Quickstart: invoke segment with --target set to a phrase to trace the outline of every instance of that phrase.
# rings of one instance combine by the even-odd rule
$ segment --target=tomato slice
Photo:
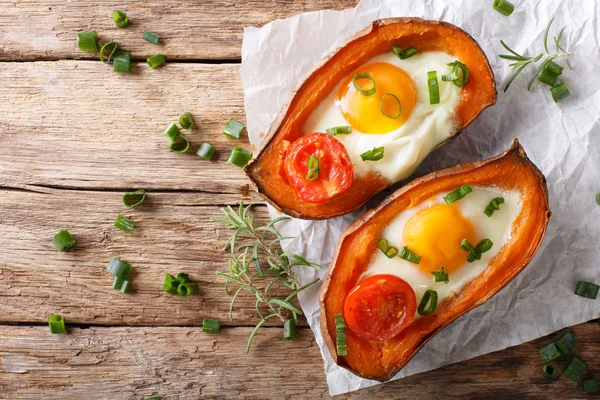
[[[318,132],[303,136],[292,143],[289,148],[285,160],[285,171],[291,186],[298,196],[303,200],[314,203],[321,203],[336,197],[349,189],[352,183],[354,169],[348,153],[342,143],[330,135]],[[309,172],[309,159],[312,155],[318,158],[318,175],[315,179],[314,175],[310,179],[306,179]]]
[[[416,296],[411,286],[403,280],[393,275],[379,274],[367,278],[361,281],[350,291],[345,300],[344,307],[344,318],[349,328],[361,338],[371,341],[384,341],[397,335],[413,322],[416,309]]]

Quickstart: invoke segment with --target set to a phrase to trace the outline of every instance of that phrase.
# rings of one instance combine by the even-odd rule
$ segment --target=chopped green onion
[[[129,22],[129,19],[126,13],[122,12],[123,11],[116,10],[113,15],[113,19],[115,23],[115,24],[118,28],[122,28],[128,26]]]
[[[590,282],[583,281],[579,281],[576,286],[575,292],[574,293],[579,296],[591,299],[596,299],[600,288],[600,286]]]
[[[134,268],[129,264],[121,260],[116,257],[111,257],[107,266],[106,270],[111,274],[122,279],[126,279]]]
[[[177,289],[177,293],[181,296],[190,296],[198,293],[199,289],[198,283],[196,282],[184,282],[180,283]]]
[[[312,181],[316,180],[319,176],[319,158],[314,155],[310,155],[307,161],[308,174],[307,172],[306,179],[308,181]]]
[[[171,123],[166,129],[163,133],[169,138],[171,142],[175,140],[180,133],[179,129],[175,123]]]
[[[105,43],[101,48],[99,54],[100,61],[105,64],[109,64],[111,61],[111,59],[115,52],[118,47],[118,46],[117,42],[112,41]],[[112,50],[107,61],[104,60],[104,52],[106,48],[111,45],[114,45]]]
[[[550,61],[545,67],[545,69],[559,76],[561,75],[564,69],[563,67],[552,61]]]
[[[122,293],[126,293],[129,287],[130,283],[129,281],[119,277],[115,277],[113,284],[113,289],[119,290]]]
[[[471,255],[476,259],[480,259],[481,255],[482,254],[478,254],[478,253],[473,245],[465,238],[463,238],[460,244],[461,249],[468,252]]]
[[[190,282],[192,280],[189,278],[189,274],[181,272],[179,273],[178,273],[176,278],[182,283]]]
[[[235,139],[239,139],[241,133],[244,129],[244,125],[240,122],[234,118],[230,118],[226,124],[223,133],[228,136]]]
[[[159,43],[160,37],[157,35],[153,33],[148,31],[144,31],[143,34],[142,39],[147,41],[156,45],[157,44]]]
[[[196,153],[199,156],[205,159],[206,160],[211,160],[212,157],[215,151],[214,147],[208,143],[202,143],[202,145],[201,145]]]
[[[158,396],[151,396],[153,397],[149,397],[143,400],[162,400],[162,398]]]
[[[565,83],[564,82],[557,85],[550,89],[554,102],[557,103],[561,101],[570,96],[570,93]]]
[[[363,161],[376,161],[381,160],[384,156],[384,147],[376,147],[371,150],[369,150],[359,155]]]
[[[585,372],[587,368],[587,363],[583,361],[576,357],[573,357],[568,363],[564,369],[563,368],[562,374],[567,377],[576,382],[582,377]]]
[[[113,226],[125,232],[129,233],[135,226],[134,222],[131,219],[119,214],[116,219]]]
[[[252,153],[239,147],[235,146],[232,151],[227,161],[227,163],[238,166],[238,167],[243,168],[249,161],[252,157]]]
[[[184,129],[188,130],[192,129],[194,125],[194,121],[192,115],[188,112],[183,113],[179,118],[179,125]]]
[[[342,314],[338,314],[335,316],[336,334],[336,344],[337,352],[338,356],[347,356],[346,332],[346,325]]]
[[[63,252],[69,250],[76,242],[75,240],[68,230],[65,229],[60,231],[53,236],[52,241],[53,245],[60,251],[58,252]]]
[[[121,51],[116,51],[114,55],[113,64],[113,68],[114,72],[125,73],[131,73],[131,58],[129,52]]]
[[[472,188],[467,184],[466,184],[461,187],[451,192],[447,195],[443,197],[444,201],[449,205],[463,198],[468,194],[472,192]]]
[[[385,93],[381,98],[380,103],[380,110],[382,114],[392,119],[397,119],[400,117],[401,113],[401,104],[399,98],[393,94],[389,93]],[[392,114],[388,114],[384,109],[384,99],[388,96],[394,99],[395,100],[397,113]]]
[[[596,196],[596,202],[599,206],[600,204],[600,194],[599,192]]]
[[[146,198],[146,194],[145,190],[136,190],[138,191],[128,192],[123,194],[122,197],[122,203],[126,206],[131,208],[140,205]]]
[[[540,355],[543,360],[547,362],[549,362],[561,356],[562,354],[558,348],[555,342],[551,342],[546,345],[540,349]]]
[[[96,52],[99,46],[98,41],[98,33],[94,30],[83,32],[77,33],[78,43],[80,50],[86,52]]]
[[[572,352],[578,342],[578,338],[571,332],[567,331],[557,340],[555,341],[556,345],[562,354],[566,355]]]
[[[66,332],[65,322],[64,318],[61,315],[55,314],[48,318],[49,330],[50,328],[50,333],[54,334],[58,334]]]
[[[422,257],[416,253],[412,251],[406,246],[404,246],[400,251],[398,255],[401,258],[411,263],[415,264],[419,264]]]
[[[153,69],[165,64],[165,56],[159,53],[150,57],[146,60],[148,65]],[[187,129],[189,128],[185,128],[183,129]]]
[[[429,71],[427,74],[428,80],[427,80],[429,92],[430,102],[431,105],[440,103],[439,85],[436,71]]]
[[[485,238],[480,241],[475,248],[476,251],[480,253],[484,253],[488,251],[493,247],[493,243],[489,238]]]
[[[164,282],[162,288],[162,290],[166,291],[169,293],[173,294],[177,293],[177,289],[181,282],[176,278],[172,275],[166,272]]]
[[[494,0],[493,7],[495,10],[506,16],[508,16],[512,14],[514,10],[514,5],[508,1],[506,0]]]
[[[341,134],[348,134],[352,133],[352,129],[351,126],[335,126],[337,127],[327,128],[325,133],[335,136]]]
[[[420,51],[413,47],[410,47],[404,50],[401,47],[397,46],[392,46],[392,49],[394,53],[399,59],[404,60],[409,58],[418,53]]]
[[[555,378],[557,375],[557,369],[552,364],[548,363],[544,365],[544,366],[542,369],[542,373],[545,377],[550,378]]]
[[[384,238],[382,238],[379,242],[378,246],[381,251],[390,259],[398,255],[399,251],[396,247],[389,245],[389,242]]]
[[[541,71],[541,74],[538,79],[543,83],[544,83],[550,86],[555,86],[556,83],[558,79],[559,76],[545,68]]]
[[[598,384],[596,380],[592,378],[587,378],[582,381],[582,386],[584,393],[594,393],[598,392]]]
[[[212,319],[206,318],[203,321],[203,326],[202,328],[203,332],[210,333],[219,333],[220,331],[220,321],[216,319]]]
[[[442,265],[440,272],[430,271],[433,276],[434,283],[442,282],[447,283],[449,282],[449,278],[448,274],[445,273],[444,268]]]
[[[431,290],[427,290],[424,294],[419,305],[417,310],[420,315],[425,316],[431,314],[437,308],[438,296],[437,291]],[[428,303],[430,305],[427,307]]]
[[[460,245],[461,249],[468,252],[469,254],[467,258],[467,262],[473,262],[481,259],[481,254],[487,252],[493,247],[493,243],[490,239],[486,238],[480,241],[475,247],[465,238],[463,238]]]
[[[180,153],[178,154],[184,153],[188,151],[190,147],[190,143],[188,139],[185,135],[181,134],[180,134],[170,143],[169,147],[170,151],[176,153]]]
[[[453,67],[451,74],[441,76],[443,81],[452,81],[457,87],[461,87],[465,85],[468,81],[469,77],[468,69],[466,65],[457,60],[446,65]]]
[[[356,90],[357,90],[362,94],[366,96],[370,96],[376,93],[376,86],[374,78],[368,73],[357,73],[353,76],[352,83]],[[363,89],[356,81],[360,79],[368,79],[372,82],[372,87],[369,89]]]
[[[505,199],[502,197],[496,197],[494,198],[493,198],[485,209],[484,214],[489,217],[492,217],[493,213],[498,210],[500,209],[499,205],[504,203]]]
[[[294,319],[289,319],[285,321],[284,326],[283,339],[286,340],[295,340],[296,338],[296,323]]]

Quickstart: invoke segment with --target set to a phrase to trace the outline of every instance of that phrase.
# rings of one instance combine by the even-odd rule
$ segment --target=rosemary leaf
[[[544,36],[544,48],[547,54],[551,54],[550,53],[548,49],[547,42],[549,31],[553,22],[555,18],[556,17],[553,17],[548,24],[545,31]]]

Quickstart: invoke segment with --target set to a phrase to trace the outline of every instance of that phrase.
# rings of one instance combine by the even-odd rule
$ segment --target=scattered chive
[[[159,53],[150,57],[146,60],[148,65],[153,69],[165,64],[165,56]],[[188,128],[183,128],[186,129]]]
[[[115,53],[118,46],[116,42],[112,41],[105,43],[101,48],[99,54],[99,58],[101,62],[105,64],[109,64],[114,53]],[[115,45],[114,46],[111,52],[107,61],[104,60],[104,52],[106,48],[111,45]]]
[[[157,35],[153,33],[148,31],[144,31],[143,34],[142,39],[147,41],[156,45],[157,44],[159,43],[160,37]]]
[[[562,354],[558,348],[555,342],[551,342],[541,348],[539,352],[541,357],[545,362],[549,362],[560,357]]]
[[[143,203],[146,198],[146,194],[145,190],[136,190],[138,191],[128,192],[123,194],[122,197],[122,203],[127,207],[131,207],[129,208],[135,207]]]
[[[77,33],[78,43],[80,50],[86,52],[96,52],[99,46],[98,41],[98,33],[94,30],[83,32]]]
[[[189,274],[181,272],[177,274],[177,281],[178,279],[180,283],[184,283],[189,282],[192,280],[189,278]]]
[[[493,213],[498,210],[500,209],[499,205],[504,203],[505,199],[502,197],[496,197],[494,198],[493,198],[485,209],[484,214],[489,217],[492,217]]]
[[[203,332],[210,333],[219,333],[220,331],[220,321],[216,319],[212,319],[206,318],[203,321],[203,326],[202,328]]]
[[[558,340],[554,341],[557,347],[563,355],[571,353],[575,347],[578,342],[578,338],[571,332],[567,330]]]
[[[398,255],[399,251],[396,247],[389,245],[389,243],[386,239],[382,238],[379,242],[378,246],[381,251],[390,259]]]
[[[369,150],[359,155],[363,161],[376,161],[381,160],[384,156],[384,147],[376,147],[371,150]]]
[[[481,255],[482,254],[478,254],[478,253],[473,245],[465,238],[463,238],[460,244],[461,249],[468,252],[469,253],[469,257],[473,256],[473,261],[469,261],[472,262],[476,259],[480,259]]]
[[[550,91],[552,95],[554,102],[557,103],[561,101],[570,96],[570,93],[566,84],[563,82],[551,88]]]
[[[461,187],[451,192],[447,195],[443,197],[444,201],[449,205],[463,198],[468,194],[472,192],[472,188],[467,184],[466,184]]]
[[[199,289],[198,283],[196,282],[183,282],[178,285],[177,291],[178,295],[183,296],[191,296],[198,293]]]
[[[412,251],[406,246],[404,246],[400,251],[398,255],[401,258],[411,263],[415,264],[419,264],[422,257],[416,253]]]
[[[468,69],[466,65],[457,60],[446,65],[453,67],[451,74],[441,76],[443,81],[452,81],[457,87],[461,87],[465,85],[469,80],[469,76]]]
[[[116,257],[111,257],[108,264],[106,269],[108,272],[116,277],[123,279],[127,279],[133,268],[130,264],[121,260]]]
[[[233,118],[230,118],[226,124],[223,133],[228,136],[235,139],[239,139],[241,133],[244,129],[244,125],[239,121]]]
[[[490,250],[493,246],[493,242],[488,238],[482,240],[476,245],[478,246],[474,246],[465,238],[463,238],[460,244],[461,249],[469,253],[466,260],[470,263],[481,259],[481,255],[486,252]]]
[[[119,277],[115,277],[113,284],[113,289],[118,290],[122,293],[126,293],[129,287],[130,283],[129,281]]]
[[[348,134],[352,133],[352,129],[351,126],[335,126],[337,127],[327,128],[325,133],[335,136],[341,134]]]
[[[199,156],[207,160],[211,160],[212,157],[215,151],[214,147],[208,143],[202,143],[202,144],[196,153]]]
[[[598,392],[598,384],[596,380],[592,378],[587,378],[582,381],[582,386],[584,393],[594,393]]]
[[[382,114],[392,119],[397,119],[400,117],[401,113],[401,104],[399,98],[393,94],[389,93],[385,93],[381,98],[380,103],[380,110]],[[388,96],[394,99],[395,99],[397,109],[397,113],[392,115],[393,114],[389,114],[384,111],[384,99]]]
[[[440,272],[430,271],[433,276],[434,283],[442,282],[447,283],[449,282],[449,278],[448,274],[445,273],[444,268],[442,265]]]
[[[480,241],[474,249],[480,253],[484,253],[488,251],[493,247],[493,243],[489,238],[485,238]]]
[[[335,316],[336,334],[336,344],[337,352],[338,356],[347,356],[346,332],[346,325],[342,314],[338,314]]]
[[[542,369],[542,373],[545,377],[550,378],[555,378],[557,375],[557,369],[552,364],[548,363],[544,365],[544,366]]]
[[[495,0],[493,4],[493,8],[497,11],[506,16],[508,16],[512,14],[514,10],[514,5],[508,1],[506,0]]]
[[[181,282],[172,275],[166,272],[164,282],[162,288],[162,290],[166,291],[169,293],[173,294],[177,293],[177,289],[180,283]]]
[[[58,334],[63,333],[66,331],[65,322],[64,318],[61,315],[55,314],[48,318],[48,322],[51,335],[52,334]]]
[[[427,80],[429,92],[430,102],[431,105],[440,103],[439,85],[436,71],[428,71],[427,74],[428,80]]]
[[[113,62],[113,68],[114,72],[125,73],[131,73],[131,58],[129,52],[121,51],[116,51],[114,55]]]
[[[116,219],[113,226],[125,232],[129,233],[135,226],[134,222],[131,219],[119,214]]]
[[[185,135],[181,134],[180,134],[173,140],[172,140],[169,146],[170,151],[179,154],[184,153],[188,151],[190,147],[190,143],[188,139]]]
[[[296,338],[296,323],[294,319],[289,319],[285,321],[284,326],[283,339],[286,340],[295,340]]]
[[[166,129],[163,133],[171,140],[169,141],[174,141],[180,133],[179,129],[175,123],[171,123]]]
[[[417,310],[420,315],[425,316],[431,314],[437,307],[438,296],[437,291],[431,290],[427,290],[424,294],[419,305]],[[428,303],[430,305],[427,307]]]
[[[576,382],[580,379],[585,372],[587,368],[587,363],[583,361],[576,357],[573,357],[568,363],[564,369],[563,368],[562,374],[567,377]]]
[[[319,158],[314,155],[310,155],[307,161],[308,174],[307,172],[306,179],[308,181],[312,181],[316,180],[319,176]]]
[[[122,28],[128,26],[129,22],[129,19],[126,13],[122,12],[123,11],[116,10],[113,15],[113,19],[115,23],[115,24],[118,28]]]
[[[352,83],[355,89],[359,91],[362,94],[366,96],[370,96],[376,93],[376,86],[374,78],[368,73],[364,72],[366,73],[357,73],[353,76]],[[369,89],[363,89],[356,81],[360,79],[368,79],[372,82],[372,87]]]
[[[57,249],[62,252],[69,250],[76,242],[75,240],[68,230],[64,229],[55,234],[52,239],[52,242]]]
[[[592,299],[596,299],[600,288],[600,286],[590,282],[583,281],[579,281],[576,286],[575,292],[574,293],[579,296],[586,298]]]
[[[252,157],[252,153],[239,147],[235,146],[232,151],[227,161],[227,163],[243,168],[249,161]]]
[[[420,51],[413,47],[410,47],[404,50],[401,47],[397,46],[392,46],[392,49],[394,53],[399,59],[404,60],[409,58],[418,53]]]
[[[179,125],[184,129],[188,130],[192,129],[194,125],[194,121],[192,115],[188,112],[184,112],[179,118]]]

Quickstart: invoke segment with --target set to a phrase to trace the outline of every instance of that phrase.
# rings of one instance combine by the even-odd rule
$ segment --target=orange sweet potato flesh
[[[330,352],[339,365],[362,377],[382,381],[389,380],[439,331],[463,314],[484,303],[507,284],[524,269],[536,252],[545,233],[550,216],[545,178],[527,157],[522,148],[515,139],[511,148],[501,156],[485,161],[465,164],[439,171],[415,180],[394,193],[376,208],[366,213],[344,232],[338,243],[335,254],[327,272],[321,292],[321,329]],[[404,210],[417,205],[431,196],[456,189],[466,183],[475,186],[493,186],[501,189],[517,191],[521,194],[523,204],[520,212],[513,223],[510,240],[490,262],[485,271],[466,286],[456,295],[440,303],[434,313],[416,320],[398,335],[384,342],[370,342],[359,337],[347,328],[347,357],[336,356],[336,340],[335,315],[343,313],[343,305],[348,292],[358,283],[358,279],[367,267],[371,257],[378,249],[378,240],[386,226],[393,218]]]
[[[492,71],[485,55],[476,42],[465,32],[453,25],[438,21],[428,21],[416,18],[394,18],[375,21],[367,28],[352,38],[320,64],[300,83],[269,129],[259,154],[245,169],[256,189],[265,199],[278,209],[293,217],[312,219],[323,219],[345,214],[357,209],[380,191],[394,183],[374,174],[354,179],[351,188],[339,196],[323,203],[312,203],[301,200],[289,185],[282,165],[288,145],[303,134],[302,129],[305,121],[325,97],[346,77],[357,68],[379,54],[391,51],[393,44],[405,48],[412,46],[423,52],[432,51],[443,51],[455,56],[469,67],[469,81],[461,90],[461,99],[455,111],[457,134],[479,115],[485,108],[495,103],[497,95]]]

